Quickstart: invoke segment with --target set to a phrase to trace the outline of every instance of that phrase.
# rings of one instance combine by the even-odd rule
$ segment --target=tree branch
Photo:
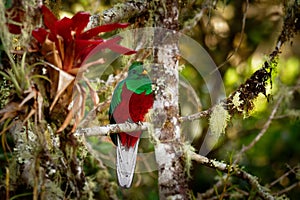
[[[297,176],[297,172],[300,170],[300,166],[298,165],[292,168],[290,168],[290,170],[279,177],[268,185],[269,189],[270,188],[274,186],[278,183],[284,178],[288,177],[289,175],[293,173],[294,174]]]
[[[126,123],[115,124],[111,124],[104,126],[97,126],[86,128],[79,128],[76,132],[79,134],[86,134],[84,135],[88,137],[95,136],[107,136],[113,133],[128,132],[126,133],[131,132],[143,130],[147,130],[149,123],[145,122],[133,123],[126,122]]]
[[[141,14],[149,9],[149,3],[148,1],[140,0],[130,0],[123,3],[120,3],[115,5],[110,9],[104,11],[100,14],[97,14],[90,17],[90,21],[88,27],[88,29],[93,28],[100,25],[105,24],[116,22],[120,22],[134,17]]]
[[[199,111],[201,112],[196,113],[186,116],[185,116],[178,118],[181,119],[179,120],[183,122],[187,121],[191,121],[196,120],[202,118],[209,117],[212,111],[212,108],[209,109],[204,111]]]
[[[289,191],[295,188],[300,186],[300,182],[298,182],[300,181],[296,182],[288,187],[285,188],[279,192],[276,193],[277,196],[281,195],[288,192]]]
[[[135,123],[125,122],[127,123],[114,124],[110,124],[103,126],[97,126],[82,128],[78,128],[76,131],[77,134],[86,134],[84,135],[88,137],[95,136],[107,136],[110,134],[124,132],[132,132],[141,130],[146,131],[150,125],[150,122],[143,122]],[[211,109],[203,111],[187,116],[179,117],[179,121],[183,122],[196,120],[200,118],[208,117],[211,113]],[[88,120],[84,120],[82,124],[87,126],[87,125],[89,121]],[[91,113],[91,116],[88,115],[88,119],[95,117]],[[104,103],[107,104],[107,102]]]

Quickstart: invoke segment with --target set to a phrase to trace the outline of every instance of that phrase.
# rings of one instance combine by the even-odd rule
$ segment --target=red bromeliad
[[[108,48],[118,53],[128,55],[136,52],[118,44],[122,37],[117,37],[112,39],[106,40],[103,39],[98,36],[99,33],[108,32],[112,31],[118,28],[125,28],[130,24],[126,23],[116,23],[99,26],[86,31],[83,31],[89,22],[90,14],[85,12],[79,12],[71,18],[64,17],[59,21],[55,16],[46,6],[42,6],[41,8],[43,15],[44,24],[46,28],[38,28],[32,31],[32,35],[42,46],[42,53],[46,58],[50,62],[61,69],[71,74],[75,74],[88,54],[97,46],[100,49]]]

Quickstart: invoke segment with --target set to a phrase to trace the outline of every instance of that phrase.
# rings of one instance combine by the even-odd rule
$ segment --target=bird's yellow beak
[[[143,75],[147,75],[149,73],[144,69],[142,73]]]

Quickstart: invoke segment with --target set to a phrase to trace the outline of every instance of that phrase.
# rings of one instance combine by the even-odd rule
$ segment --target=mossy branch
[[[79,128],[76,132],[76,133],[81,134],[86,134],[84,135],[88,137],[93,136],[107,136],[110,134],[124,132],[131,132],[143,130],[147,130],[149,123],[145,122],[136,123],[132,123],[126,122],[127,123],[115,124],[111,124],[104,126],[96,126],[88,128]]]
[[[107,136],[111,134],[122,132],[132,132],[141,130],[146,131],[151,124],[149,123],[151,122],[145,122],[135,123],[125,122],[127,123],[114,124],[110,124],[103,126],[96,126],[92,127],[80,128],[75,132],[79,134],[84,134],[88,137],[93,136]],[[197,120],[196,119],[207,117],[211,114],[211,109],[208,110],[199,112],[191,115],[181,117],[178,119],[182,122],[187,121]]]
[[[90,17],[90,21],[88,27],[89,28],[93,28],[100,25],[105,24],[116,22],[125,21],[123,20],[129,19],[141,14],[149,9],[149,4],[147,1],[139,0],[130,0],[123,3],[118,4],[114,5],[111,9],[106,10],[99,14],[94,15]]]

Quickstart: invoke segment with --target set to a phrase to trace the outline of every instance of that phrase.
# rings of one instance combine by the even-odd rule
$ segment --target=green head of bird
[[[146,92],[147,95],[151,93],[152,91],[152,82],[149,76],[148,77],[148,73],[145,69],[142,62],[134,62],[129,68],[128,75],[126,79],[126,84],[129,90],[130,90],[138,94],[141,94],[142,92]]]

